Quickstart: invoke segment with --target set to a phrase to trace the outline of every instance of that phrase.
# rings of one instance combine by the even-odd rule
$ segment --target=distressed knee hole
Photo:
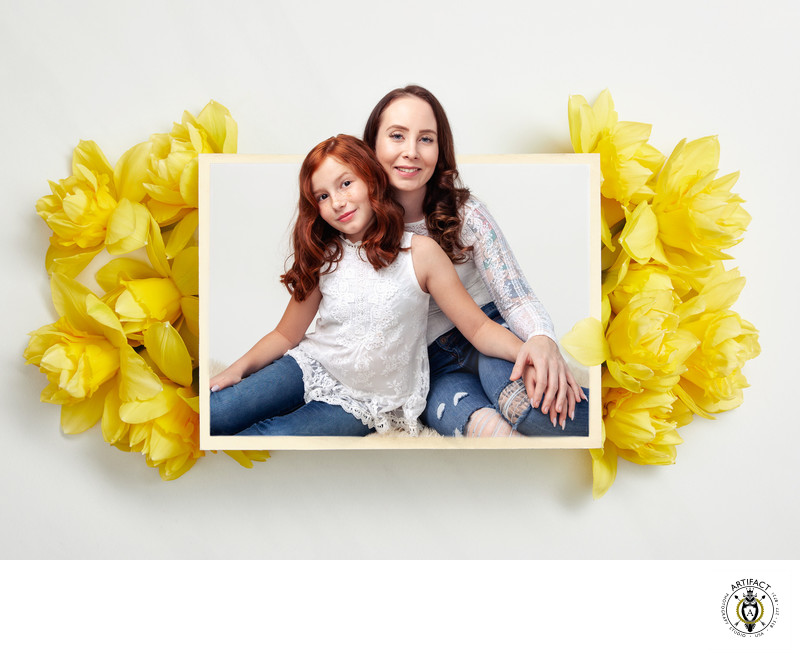
[[[469,395],[467,392],[459,392],[454,395],[453,402],[453,406],[457,406],[460,400]]]
[[[524,413],[530,408],[530,404],[525,387],[524,383],[521,379],[509,383],[500,393],[498,402],[498,406],[504,418],[513,424],[517,422]]]
[[[475,411],[471,416],[465,429],[467,437],[474,437],[520,436],[520,434],[511,428],[504,418],[492,408],[482,408]]]
[[[445,409],[445,403],[440,403],[438,407],[437,406],[437,411],[436,416],[437,414],[437,419],[441,420],[443,414]]]

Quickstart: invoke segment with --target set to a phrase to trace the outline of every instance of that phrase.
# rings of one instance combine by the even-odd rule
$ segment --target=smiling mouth
[[[347,213],[346,213],[339,217],[337,221],[341,222],[345,222],[349,220],[354,214],[357,211],[353,210]]]

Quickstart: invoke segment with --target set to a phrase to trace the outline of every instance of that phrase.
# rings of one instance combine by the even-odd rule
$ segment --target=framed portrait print
[[[578,381],[589,390],[589,426],[589,436],[523,437],[485,437],[441,436],[429,430],[416,437],[400,432],[354,436],[218,436],[210,434],[209,381],[213,373],[232,363],[277,325],[291,297],[278,279],[291,261],[291,233],[299,196],[298,175],[302,157],[291,155],[239,155],[201,154],[199,162],[200,214],[199,235],[200,257],[200,449],[288,449],[311,450],[348,449],[454,449],[593,448],[601,446],[600,366],[586,368],[568,360]],[[461,156],[458,163],[462,181],[490,210],[533,290],[551,316],[558,338],[567,333],[575,323],[589,316],[600,319],[600,157],[589,154]]]

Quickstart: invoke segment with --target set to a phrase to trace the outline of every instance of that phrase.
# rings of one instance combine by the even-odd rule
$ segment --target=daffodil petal
[[[617,472],[617,451],[616,447],[612,442],[605,440],[603,448],[590,450],[592,461],[593,487],[592,488],[593,499],[597,500],[604,496],[613,484],[615,480]]]
[[[159,275],[152,267],[142,261],[130,258],[116,258],[111,260],[97,271],[95,279],[104,291],[109,291],[117,288],[122,280],[145,279],[158,277]]]
[[[51,244],[47,251],[45,259],[45,266],[48,274],[59,273],[71,278],[75,277],[83,271],[86,267],[102,249],[103,247],[92,249],[83,249],[75,247],[66,247],[56,244]]]
[[[103,436],[106,442],[122,450],[129,450],[128,435],[129,425],[120,419],[120,401],[117,386],[111,388],[105,398],[101,426]]]
[[[179,468],[175,468],[169,461],[163,463],[159,465],[159,471],[161,479],[165,481],[172,481],[182,476],[192,468],[197,460],[196,458],[192,458],[186,460]]]
[[[270,457],[269,453],[265,451],[255,451],[249,450],[245,451],[239,450],[225,450],[224,453],[233,459],[243,467],[248,468],[253,468],[253,461],[263,462]]]
[[[177,254],[185,248],[193,237],[198,226],[199,214],[197,210],[193,210],[178,222],[170,232],[165,249],[166,255],[168,259],[174,259]]]
[[[220,103],[212,100],[204,107],[198,115],[197,121],[205,130],[207,134],[211,148],[216,152],[224,152],[226,153],[235,152],[236,146],[236,138],[235,123],[232,118],[228,109]],[[234,128],[233,135],[230,135],[230,130],[233,125]],[[234,150],[224,150],[225,145]]]
[[[625,250],[636,262],[643,264],[649,261],[654,252],[656,239],[658,234],[658,221],[649,204],[645,202],[638,205],[632,214],[626,212],[627,220],[619,241]]]
[[[153,217],[160,226],[165,226],[178,220],[178,216],[183,209],[182,205],[163,203],[154,199],[151,199],[146,203]]]
[[[195,296],[181,297],[181,309],[187,329],[195,336],[199,336],[199,299]]]
[[[594,136],[594,119],[589,106],[585,98],[580,95],[570,95],[568,102],[568,110],[570,134],[573,150],[577,153],[590,152],[594,146],[593,140]]]
[[[114,169],[114,182],[119,200],[126,199],[135,202],[140,202],[147,193],[143,184],[149,181],[148,167],[152,149],[152,142],[148,141],[136,145],[124,153],[117,162]]]
[[[192,361],[187,349],[176,329],[168,322],[151,324],[144,332],[144,344],[148,354],[164,375],[170,379],[184,386],[189,386],[192,382]]]
[[[226,129],[225,140],[222,146],[222,153],[236,153],[238,146],[238,125],[230,114],[225,117],[225,123]]]
[[[609,347],[603,331],[602,322],[590,316],[579,321],[573,327],[561,340],[561,344],[569,354],[582,364],[588,366],[600,365],[610,357]]]
[[[187,387],[186,388],[178,389],[177,392],[178,397],[182,399],[195,413],[199,414],[199,396],[195,394],[191,388]]]
[[[159,379],[147,365],[143,359],[131,347],[120,349],[120,368],[122,377],[120,385],[120,398],[123,402],[148,400],[156,396],[163,388]]]
[[[103,413],[105,397],[114,380],[103,385],[94,395],[82,401],[71,404],[63,404],[61,408],[61,427],[65,434],[76,434],[84,432],[95,425],[101,418]]]
[[[198,207],[198,185],[199,167],[197,157],[187,164],[182,173],[180,179],[180,193],[186,206],[194,207]]]
[[[109,176],[113,175],[112,167],[100,148],[94,141],[88,140],[81,140],[73,152],[73,170],[81,169],[100,172]]]
[[[69,323],[76,329],[91,333],[93,328],[86,312],[86,297],[91,293],[86,287],[70,278],[59,273],[54,273],[51,278],[51,289],[53,304],[58,314],[66,318]]]
[[[133,425],[148,422],[158,418],[166,414],[174,403],[174,398],[163,395],[158,395],[148,400],[124,402],[120,404],[119,411],[119,415],[123,422]]]
[[[106,247],[110,255],[117,255],[127,253],[145,246],[148,240],[148,234],[151,224],[151,216],[147,207],[139,203],[135,203],[123,198],[119,203],[109,219],[106,235]]]
[[[172,265],[172,278],[182,295],[186,296],[197,295],[199,291],[199,282],[198,278],[199,268],[199,251],[197,247],[188,247],[176,255]]]
[[[153,266],[160,275],[164,277],[169,277],[171,272],[167,259],[163,239],[161,235],[161,231],[155,219],[151,219],[150,238],[147,244],[146,249],[147,254]]]

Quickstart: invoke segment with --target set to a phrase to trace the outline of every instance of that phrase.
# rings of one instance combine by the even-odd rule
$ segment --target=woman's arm
[[[488,318],[480,309],[461,283],[451,262],[439,245],[433,239],[415,234],[412,239],[412,257],[416,276],[422,290],[431,294],[440,308],[470,342],[482,353],[509,361],[515,361],[523,342],[511,332]]]
[[[500,229],[486,207],[472,198],[464,209],[464,230],[466,241],[473,246],[474,262],[499,311],[514,332],[527,341],[518,356],[512,378],[523,377],[532,405],[554,418],[556,414],[571,415],[576,401],[586,399],[559,351],[551,319],[544,307],[533,292]]]
[[[547,336],[556,342],[556,337],[551,319],[541,301],[536,297],[503,234],[500,228],[486,206],[475,198],[471,198],[463,208],[463,235],[465,242],[473,247],[473,262],[498,309],[512,331],[525,341],[534,336]]]
[[[282,356],[290,349],[298,345],[304,336],[318,309],[322,297],[318,286],[301,302],[291,299],[281,319],[275,329],[263,337],[246,353],[225,370],[209,380],[211,391],[219,390],[238,383],[242,379],[266,366]]]

